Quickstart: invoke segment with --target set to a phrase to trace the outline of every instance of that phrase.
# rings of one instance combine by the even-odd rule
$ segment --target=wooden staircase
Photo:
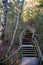
[[[22,59],[20,64],[18,65],[40,65],[40,61],[39,60],[37,51],[35,46],[32,40],[32,34],[27,31],[23,39],[22,40],[22,46],[21,44],[22,48]]]
[[[25,57],[38,57],[38,54],[35,46],[32,40],[32,33],[28,33],[30,32],[28,30],[25,34],[24,38],[22,40],[22,56]]]
[[[38,52],[37,54],[36,47],[34,46],[27,46],[29,47],[24,46],[26,47],[22,47],[22,56],[25,57],[38,57]]]

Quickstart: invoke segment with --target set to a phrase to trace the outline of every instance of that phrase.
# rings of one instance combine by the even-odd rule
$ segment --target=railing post
[[[43,57],[42,53],[40,49],[40,47],[38,43],[38,42],[35,37],[33,37],[33,41],[35,45],[39,56],[41,63],[41,65],[43,65]]]

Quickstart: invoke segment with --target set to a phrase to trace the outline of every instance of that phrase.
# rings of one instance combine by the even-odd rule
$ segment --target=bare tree
[[[3,9],[2,17],[0,23],[0,34],[1,36],[0,37],[1,39],[0,40],[3,40],[4,41],[5,36],[4,38],[5,32],[4,34],[5,30],[6,23],[6,19],[7,7],[7,0],[2,0],[2,11]],[[3,34],[1,34],[1,33],[2,33]]]
[[[8,51],[9,52],[13,44],[15,37],[15,35],[17,31],[19,25],[21,13],[22,13],[22,9],[24,2],[24,0],[19,0],[19,2],[22,2],[18,4],[19,12],[17,18],[17,22],[14,32],[12,40],[9,48]]]

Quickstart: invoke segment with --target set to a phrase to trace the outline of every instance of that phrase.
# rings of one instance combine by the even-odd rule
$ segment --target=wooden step
[[[35,45],[33,43],[29,42],[23,42],[22,45],[33,45],[31,44]]]
[[[34,47],[22,47],[22,50],[35,50],[37,48],[33,46]]]
[[[22,50],[24,52],[37,52],[37,50],[24,50],[26,49]]]
[[[23,54],[37,54],[37,52],[24,52],[22,51]]]
[[[22,54],[23,57],[38,57],[38,55],[36,54]]]
[[[24,41],[28,41],[28,42],[33,40],[31,39],[33,38],[24,38],[23,37],[22,42]]]

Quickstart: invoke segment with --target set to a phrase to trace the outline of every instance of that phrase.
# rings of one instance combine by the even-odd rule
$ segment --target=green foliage
[[[35,16],[36,26],[36,32],[39,34],[39,38],[38,39],[41,44],[43,43],[43,14],[37,14],[36,18]]]
[[[43,1],[40,3],[41,4],[31,8],[26,7],[28,8],[24,11],[23,9],[22,17],[22,21],[25,22],[26,22],[30,19],[34,19],[36,21],[34,21],[36,24],[36,33],[39,34],[38,41],[39,39],[40,44],[42,44],[43,42]]]
[[[37,6],[39,7],[43,7],[43,0],[40,5]]]
[[[34,7],[28,8],[28,6],[25,11],[23,10],[22,15],[21,15],[21,21],[23,21],[23,22],[27,22],[29,19],[35,19],[35,23],[36,23],[36,32],[40,34],[39,40],[41,43],[43,43],[42,37],[43,38],[43,12],[41,10],[43,8],[43,0],[40,5]],[[19,10],[18,10],[18,4],[19,3],[18,0],[16,1],[14,0],[14,2],[10,2],[7,4],[8,9],[7,9],[7,22],[6,23],[7,23],[7,29],[8,29],[8,31],[10,31],[9,34],[12,32],[12,30],[14,30],[15,29],[15,25],[16,25],[16,18],[17,18],[17,14],[18,14]],[[1,14],[2,14],[2,12],[0,12],[0,18],[1,18]],[[24,23],[22,23],[23,25]],[[1,10],[0,10],[1,11]]]
[[[13,34],[16,24],[16,22],[18,11],[18,1],[17,3],[18,0],[15,2],[15,1],[13,2],[9,2],[7,5],[7,17],[6,28],[7,34],[6,32],[7,36],[6,34],[6,39],[10,38],[8,39],[11,41]]]

